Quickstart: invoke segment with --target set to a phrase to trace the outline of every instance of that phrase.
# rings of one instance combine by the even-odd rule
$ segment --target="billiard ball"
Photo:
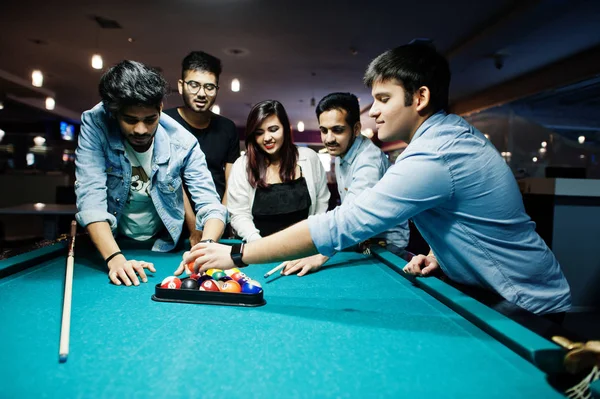
[[[262,289],[259,283],[253,280],[249,280],[244,284],[242,286],[242,291],[240,292],[251,294],[256,294],[262,291]]]
[[[184,279],[181,283],[181,289],[196,290],[198,290],[199,289],[199,285],[197,281],[196,280],[191,278],[186,278],[188,279]]]
[[[226,292],[236,293],[241,292],[241,288],[239,284],[233,280],[228,280],[230,281],[225,281],[222,286],[221,291]]]
[[[166,278],[161,282],[161,288],[172,289],[179,289],[181,286],[181,280],[178,278],[174,276],[170,276]]]
[[[229,281],[233,279],[229,276],[224,276],[220,278],[219,277],[219,281],[220,281],[224,282]]]
[[[237,281],[240,286],[242,286],[247,282],[251,280],[248,276],[244,275],[245,276],[240,277]]]
[[[211,279],[212,280],[205,280],[200,286],[199,290],[202,291],[220,291],[220,289],[216,281]]]
[[[243,273],[241,272],[236,272],[236,273],[229,275],[232,279],[239,282],[240,279],[248,277]]]
[[[213,272],[211,276],[214,278],[212,279],[218,280],[222,277],[226,276],[226,274],[221,270]]]
[[[209,280],[213,280],[213,278],[211,276],[207,275],[203,275],[199,277],[198,280],[199,285],[200,285],[205,281]]]
[[[213,269],[215,268],[206,270],[206,274],[210,276],[212,276],[213,273],[219,271],[223,271],[220,269]]]
[[[194,273],[192,274],[191,274],[189,278],[191,278],[197,281],[201,276],[199,275],[201,274]]]
[[[233,274],[241,272],[240,269],[236,268],[232,268],[224,271],[227,276],[232,276]]]
[[[189,275],[194,274],[194,261],[187,263],[185,267],[185,273]]]

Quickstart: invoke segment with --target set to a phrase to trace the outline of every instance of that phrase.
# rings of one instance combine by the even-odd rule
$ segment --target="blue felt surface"
[[[70,354],[67,363],[59,364],[58,354],[65,258],[57,258],[0,281],[0,397],[16,398],[63,397],[141,398],[194,397],[406,397],[438,398],[473,397],[561,397],[546,383],[544,373],[375,259],[357,254],[338,254],[318,273],[304,277],[280,277],[266,282],[261,276],[275,265],[255,265],[246,269],[247,274],[263,283],[267,305],[257,308],[250,308],[162,303],[151,301],[154,284],[171,274],[178,264],[180,254],[158,254],[140,249],[125,251],[127,257],[155,261],[158,271],[148,284],[130,288],[109,285],[104,267],[95,256],[77,256],[75,268]]]

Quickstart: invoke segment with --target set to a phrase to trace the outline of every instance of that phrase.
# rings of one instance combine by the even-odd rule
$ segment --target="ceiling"
[[[457,101],[600,44],[600,2],[592,0],[511,1],[507,0],[471,1],[404,1],[398,0],[356,1],[215,0],[46,1],[20,0],[4,5],[0,18],[0,71],[27,82],[34,67],[45,73],[44,89],[56,94],[57,113],[73,118],[99,101],[97,85],[102,72],[91,68],[90,57],[97,51],[104,57],[105,68],[124,59],[134,59],[159,68],[175,89],[182,58],[191,50],[202,50],[221,58],[224,68],[218,100],[222,114],[234,120],[238,126],[243,126],[251,105],[264,99],[278,99],[284,104],[294,125],[301,119],[309,130],[318,128],[310,98],[319,99],[332,91],[351,91],[359,97],[363,108],[370,105],[370,96],[361,79],[368,62],[383,51],[416,38],[429,38],[450,60],[453,76],[450,99]],[[23,90],[2,82],[0,75],[0,95],[41,103],[44,93],[23,94]],[[120,29],[101,29],[94,16],[118,22]],[[241,80],[242,90],[236,94],[229,90],[229,83],[234,77]],[[167,100],[167,107],[180,105],[179,94],[173,93]],[[242,49],[242,55],[233,55],[231,49]],[[493,58],[502,58],[501,67]],[[365,113],[364,124],[370,123]]]

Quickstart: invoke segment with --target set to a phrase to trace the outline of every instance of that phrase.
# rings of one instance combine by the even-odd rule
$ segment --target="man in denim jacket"
[[[167,83],[160,74],[140,63],[132,61],[123,61],[106,72],[101,79],[99,89],[102,102],[82,114],[82,125],[76,155],[76,169],[77,221],[87,229],[92,240],[107,264],[111,281],[117,285],[139,285],[137,273],[143,282],[148,282],[144,268],[155,271],[152,263],[127,259],[120,251],[112,232],[140,241],[158,238],[154,243],[153,251],[168,251],[173,249],[180,238],[184,221],[183,182],[188,187],[196,208],[196,228],[203,231],[202,240],[217,240],[222,236],[227,209],[221,204],[203,154],[195,138],[171,118],[161,113],[163,99],[167,91]]]

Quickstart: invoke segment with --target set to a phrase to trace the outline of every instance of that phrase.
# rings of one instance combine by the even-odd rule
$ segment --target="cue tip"
[[[59,363],[64,363],[66,362],[68,358],[68,354],[60,354],[59,357]]]

